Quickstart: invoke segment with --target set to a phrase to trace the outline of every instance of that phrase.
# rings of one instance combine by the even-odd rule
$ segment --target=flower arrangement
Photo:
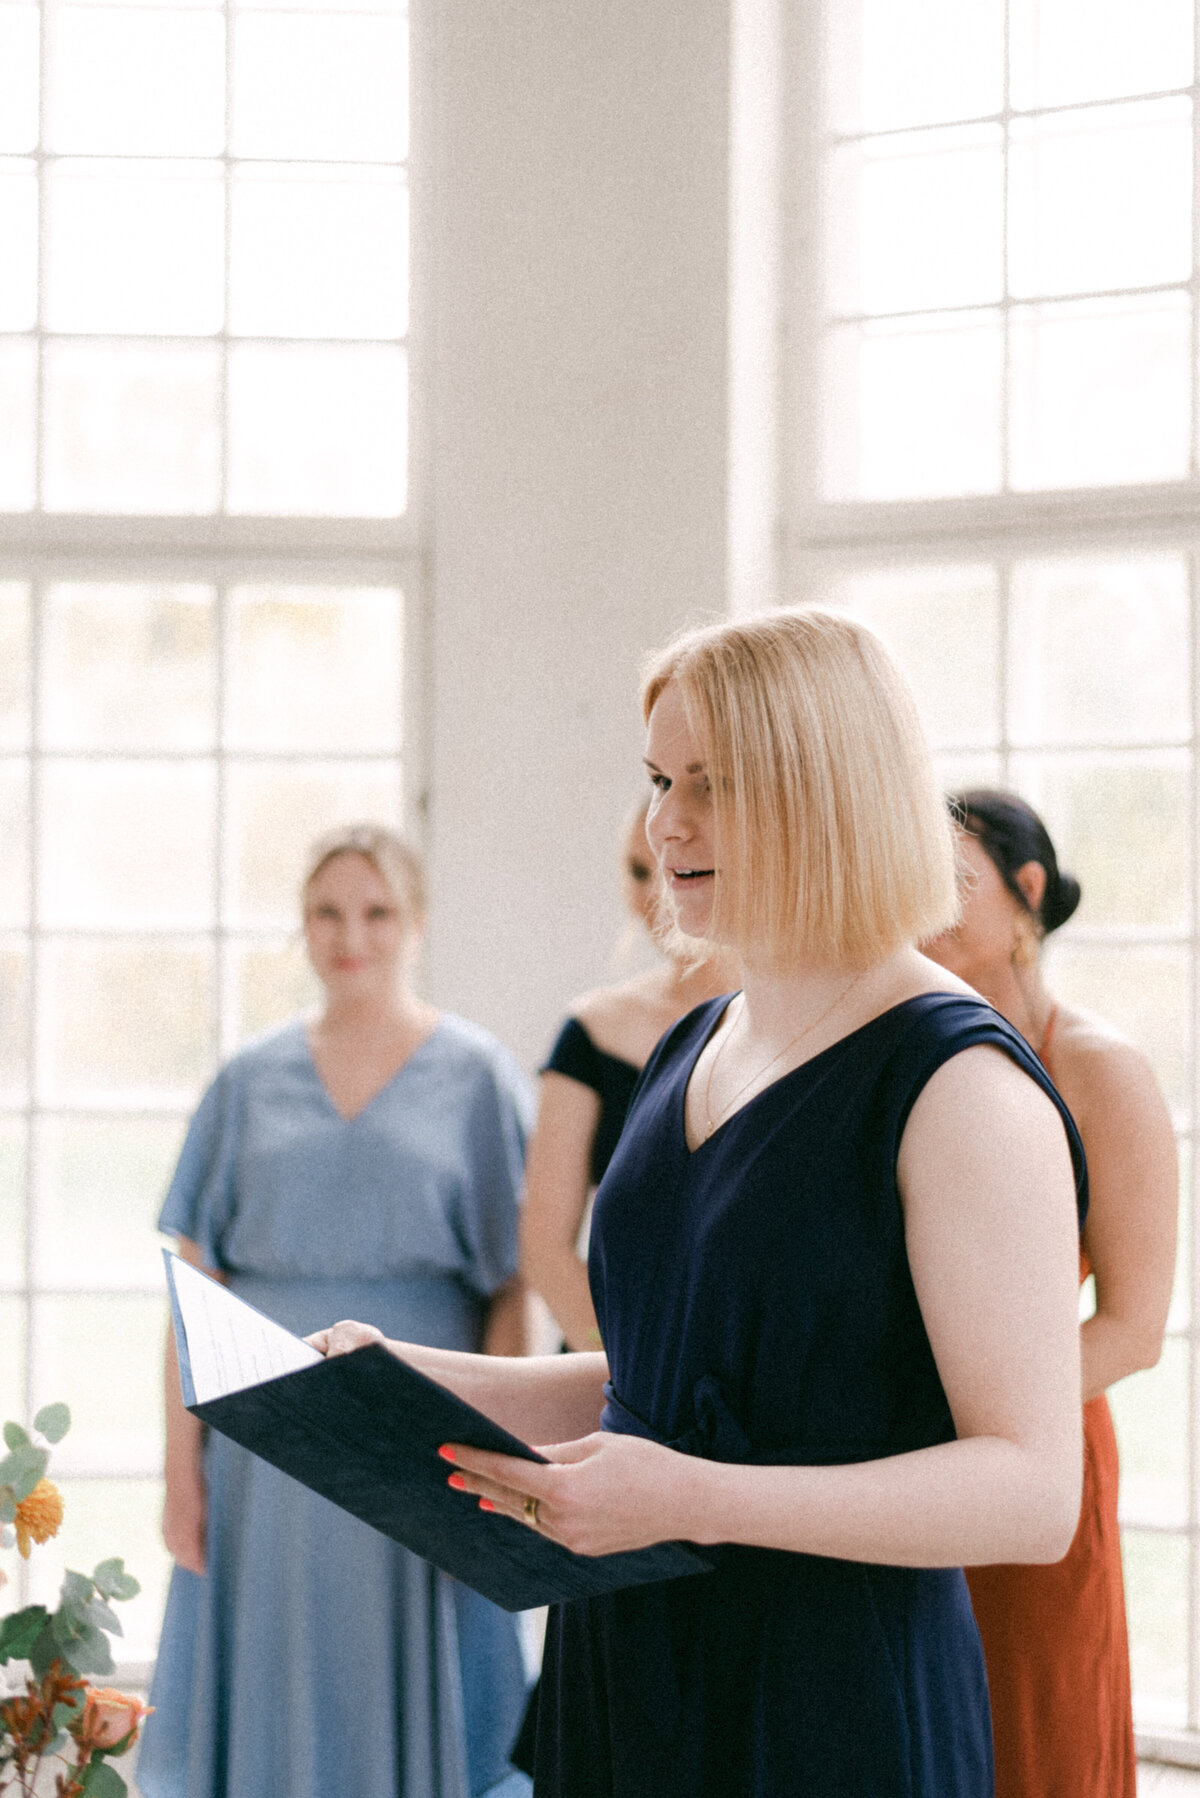
[[[54,1798],[125,1798],[126,1783],[108,1761],[132,1747],[147,1709],[137,1698],[114,1690],[89,1686],[87,1676],[114,1671],[108,1635],[123,1633],[110,1602],[131,1599],[140,1589],[119,1558],[101,1562],[90,1576],[67,1570],[54,1613],[35,1603],[0,1617],[0,1667],[26,1662],[29,1671],[0,1698],[0,1792],[33,1797],[44,1768],[57,1759],[63,1768],[55,1771]],[[62,1440],[71,1423],[67,1406],[55,1403],[38,1411],[31,1434],[14,1422],[5,1423],[3,1435],[8,1454],[0,1462],[0,1546],[16,1546],[22,1558],[57,1533],[63,1518],[63,1501],[57,1488],[45,1476],[50,1446]]]

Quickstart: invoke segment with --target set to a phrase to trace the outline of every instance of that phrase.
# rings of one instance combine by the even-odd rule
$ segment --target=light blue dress
[[[173,1572],[137,1776],[148,1798],[472,1798],[500,1787],[505,1798],[530,1790],[506,1758],[519,1725],[526,1685],[515,1619],[215,1432],[205,1446],[209,1498],[207,1575]],[[488,1299],[515,1270],[517,1203],[531,1099],[520,1068],[488,1032],[447,1014],[395,1078],[351,1121],[339,1116],[320,1079],[298,1020],[247,1046],[219,1073],[192,1121],[159,1221],[161,1230],[196,1240],[208,1265],[226,1272],[231,1289],[299,1335],[346,1317],[375,1323],[390,1337],[467,1350],[478,1348]]]

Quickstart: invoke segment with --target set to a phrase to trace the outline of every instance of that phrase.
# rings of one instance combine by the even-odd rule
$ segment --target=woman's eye
[[[652,787],[656,790],[664,793],[669,790],[670,784],[670,780],[664,775],[657,773],[653,773],[649,776]]]

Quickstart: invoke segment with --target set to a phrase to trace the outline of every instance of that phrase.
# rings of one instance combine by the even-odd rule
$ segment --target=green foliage
[[[0,1665],[6,1664],[10,1659],[27,1660],[34,1643],[48,1623],[48,1614],[44,1606],[32,1605],[0,1619]]]
[[[126,1572],[122,1558],[112,1558],[99,1563],[94,1570],[92,1578],[99,1592],[106,1597],[119,1601],[127,1600],[137,1596],[141,1588],[136,1578]]]
[[[52,1444],[58,1444],[70,1429],[71,1417],[69,1408],[65,1403],[57,1402],[48,1405],[39,1410],[34,1419],[33,1428]]]
[[[28,1497],[45,1473],[49,1457],[47,1451],[38,1449],[27,1441],[23,1444],[16,1445],[0,1463],[0,1489],[9,1488],[17,1504]]]
[[[9,1449],[16,1449],[20,1447],[29,1445],[30,1439],[26,1431],[15,1422],[10,1421],[5,1423],[3,1430],[4,1441]]]
[[[128,1788],[120,1775],[100,1756],[94,1755],[80,1779],[80,1788],[87,1798],[124,1798]]]

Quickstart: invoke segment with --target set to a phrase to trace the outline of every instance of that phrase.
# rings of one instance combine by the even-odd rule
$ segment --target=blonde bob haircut
[[[371,864],[384,882],[400,910],[412,921],[421,922],[425,917],[427,905],[425,868],[420,854],[398,833],[380,825],[362,823],[338,827],[317,838],[309,847],[301,887],[301,900],[306,903],[310,884],[325,865],[339,855],[358,854]]]
[[[712,936],[752,960],[781,968],[808,963],[867,966],[950,927],[958,916],[953,830],[910,691],[879,639],[865,626],[840,614],[805,606],[687,632],[652,659],[645,672],[641,698],[646,721],[667,684],[674,682],[702,752],[713,795],[716,871]]]

